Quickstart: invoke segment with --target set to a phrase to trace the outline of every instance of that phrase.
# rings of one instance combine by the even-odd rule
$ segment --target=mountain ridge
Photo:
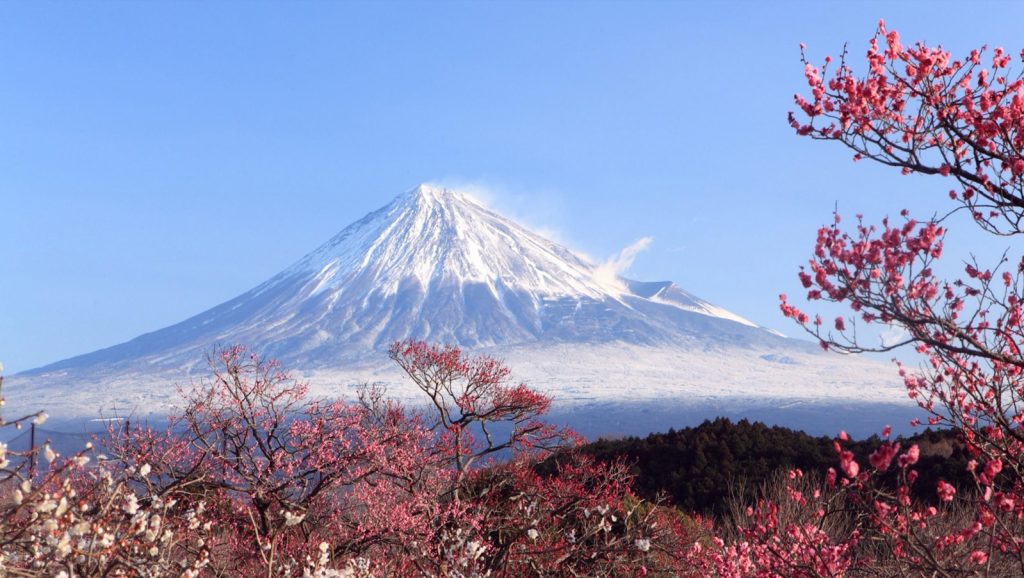
[[[541,341],[624,341],[632,343],[670,343],[712,331],[711,339],[728,333],[734,339],[775,339],[730,326],[731,322],[768,333],[745,319],[689,294],[670,281],[642,282],[621,278],[610,284],[597,274],[598,266],[561,245],[541,237],[490,210],[462,192],[422,184],[352,224],[289,267],[249,291],[186,320],[117,345],[27,371],[31,375],[99,363],[119,367],[144,357],[150,365],[186,364],[217,343],[244,342],[288,362],[317,367],[360,357],[359,348],[380,350],[396,339],[414,338],[450,342],[469,347],[487,347]],[[687,319],[692,313],[728,322],[722,324],[702,318]]]
[[[386,356],[390,342],[410,338],[459,345],[472,354],[485,354],[504,359],[519,378],[554,397],[554,409],[584,431],[601,432],[612,428],[637,434],[681,425],[679,416],[754,415],[767,419],[791,414],[829,428],[831,412],[859,404],[872,404],[874,415],[903,415],[907,396],[890,369],[870,361],[821,351],[814,343],[784,337],[691,294],[671,281],[642,281],[610,276],[602,266],[501,216],[465,194],[423,184],[350,225],[292,265],[247,292],[178,323],[113,346],[10,376],[5,388],[9,408],[33,410],[42,405],[53,415],[88,418],[139,413],[156,417],[172,412],[179,401],[176,384],[208,376],[206,357],[213,347],[243,344],[266,358],[275,358],[309,384],[314,396],[346,397],[358,383],[382,382],[395,398],[411,404],[422,400]]]

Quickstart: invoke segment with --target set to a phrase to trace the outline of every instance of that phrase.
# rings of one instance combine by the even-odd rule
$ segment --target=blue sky
[[[599,260],[644,236],[654,239],[630,270],[636,279],[673,279],[683,287],[756,322],[795,333],[776,309],[779,292],[799,293],[795,272],[809,254],[817,227],[829,220],[832,209],[877,216],[904,208],[943,210],[942,184],[852,162],[846,150],[796,137],[784,120],[803,81],[798,45],[802,40],[815,60],[839,52],[845,41],[861,56],[880,16],[907,41],[922,39],[962,52],[985,43],[1018,51],[1024,44],[1018,32],[1024,9],[1015,3],[987,5],[966,16],[964,3],[841,3],[809,2],[501,3],[0,2],[0,357],[10,373],[117,343],[184,319],[247,290],[293,262],[351,222],[422,181],[486,188],[492,206]],[[957,255],[986,244],[965,230]]]

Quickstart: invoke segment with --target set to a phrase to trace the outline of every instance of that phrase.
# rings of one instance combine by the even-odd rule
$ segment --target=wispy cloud
[[[909,332],[903,327],[897,324],[889,324],[886,330],[880,333],[880,340],[883,347],[889,347],[897,344],[905,340],[909,337]]]
[[[652,237],[647,236],[641,238],[624,248],[615,255],[597,266],[595,270],[595,278],[603,284],[618,287],[621,291],[625,289],[619,277],[628,271],[639,253],[647,249],[653,241]]]
[[[539,235],[568,247],[575,253],[591,263],[598,261],[571,243],[566,234],[552,223],[552,219],[564,212],[563,197],[557,190],[535,190],[525,191],[489,181],[459,177],[445,177],[426,184],[457,190],[468,195],[483,205],[523,225]],[[626,288],[619,278],[629,270],[638,254],[647,249],[653,241],[652,237],[646,236],[637,240],[595,267],[595,280],[611,290],[626,292]]]
[[[563,195],[556,190],[547,189],[539,190],[525,190],[482,179],[471,179],[460,177],[446,177],[427,183],[432,185],[457,190],[468,195],[483,205],[507,217],[546,238],[569,247],[578,253],[581,253],[570,241],[565,233],[557,224],[558,216],[564,213]]]
[[[450,177],[428,182],[428,185],[455,190],[468,195],[484,205],[490,207],[494,206],[498,198],[503,196],[501,187],[487,184],[477,180],[469,180]]]

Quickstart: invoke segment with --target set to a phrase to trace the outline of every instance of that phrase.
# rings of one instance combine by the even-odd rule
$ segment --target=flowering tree
[[[551,398],[509,380],[509,370],[494,358],[465,356],[459,349],[412,341],[393,344],[390,355],[426,395],[426,409],[407,409],[387,400],[383,389],[364,388],[357,403],[308,400],[306,386],[290,378],[279,366],[237,346],[213,356],[213,379],[195,384],[186,394],[186,406],[164,431],[138,425],[111,431],[110,447],[127,472],[145,472],[145,485],[156,498],[177,494],[183,502],[205,504],[205,514],[213,520],[204,567],[211,575],[292,576],[594,576],[655,575],[678,571],[688,546],[685,519],[667,508],[638,499],[629,488],[632,477],[624,463],[602,464],[575,454],[576,435],[542,422]]]
[[[218,352],[211,359],[212,381],[196,383],[187,393],[183,413],[172,418],[167,430],[158,431],[137,425],[132,429],[112,432],[110,443],[119,460],[130,468],[148,463],[161,492],[186,491],[211,501],[221,531],[218,536],[219,549],[212,563],[218,571],[251,575],[282,576],[301,574],[307,560],[319,559],[321,542],[343,551],[364,537],[356,534],[350,516],[355,506],[344,499],[345,494],[366,481],[375,483],[408,463],[401,457],[418,444],[416,423],[407,423],[401,413],[392,409],[372,414],[365,405],[307,399],[307,386],[291,378],[276,361],[267,361],[238,345]]]
[[[630,489],[632,477],[624,463],[601,464],[572,452],[580,437],[541,421],[551,403],[550,397],[510,380],[507,366],[490,357],[467,357],[457,348],[410,341],[393,344],[389,354],[428,398],[431,407],[418,421],[432,434],[414,471],[421,472],[426,462],[434,472],[426,511],[434,511],[429,520],[404,525],[427,533],[403,543],[405,561],[415,561],[416,569],[429,575],[455,575],[454,571],[496,576],[553,576],[570,575],[611,576],[678,571],[685,533],[680,517],[664,507],[639,500]],[[422,499],[423,491],[408,485],[408,497]],[[540,468],[537,460],[551,455],[550,468]]]
[[[93,444],[64,459],[47,443],[24,452],[11,451],[0,442],[0,574],[5,576],[46,577],[147,577],[179,576],[192,578],[200,575],[209,562],[210,521],[205,518],[205,502],[193,500],[177,491],[157,492],[149,477],[149,465],[126,470],[92,462]],[[39,412],[16,420],[0,422],[0,427],[16,427],[29,420],[38,425],[46,419],[46,414]],[[44,460],[43,471],[35,476],[29,464],[36,459]]]
[[[425,424],[430,430],[438,433],[450,451],[448,456],[459,481],[479,459],[503,452],[520,453],[535,450],[545,451],[580,441],[569,429],[560,430],[539,420],[550,408],[551,398],[521,383],[510,383],[510,369],[496,359],[484,356],[470,358],[464,355],[459,348],[451,346],[433,346],[421,341],[410,340],[393,344],[388,354],[427,397],[432,407]]]
[[[914,482],[918,450],[887,443],[864,468],[839,447],[841,485],[862,513],[862,531],[871,531],[887,556],[900,562],[903,571],[941,575],[1024,573],[1024,486],[1024,432],[1021,428],[1024,394],[1022,312],[1024,258],[1006,253],[986,264],[972,258],[957,279],[940,279],[934,268],[942,255],[944,234],[953,214],[965,213],[986,232],[1009,236],[1021,233],[1024,214],[1024,78],[1009,69],[1014,58],[1002,48],[976,50],[958,59],[940,47],[902,44],[899,35],[880,24],[867,52],[867,71],[858,77],[845,54],[836,64],[827,58],[821,69],[803,59],[811,96],[795,96],[800,112],[789,116],[797,134],[840,143],[853,151],[855,160],[868,159],[910,173],[949,179],[953,208],[946,216],[917,220],[904,211],[898,220],[884,219],[878,227],[859,219],[851,232],[844,229],[837,214],[832,224],[819,230],[814,255],[799,277],[810,300],[847,304],[853,313],[830,322],[808,315],[782,296],[781,310],[818,338],[824,347],[853,352],[912,345],[928,360],[920,370],[899,366],[909,395],[927,412],[929,424],[956,428],[974,459],[968,466],[976,481],[976,488],[957,488],[941,480],[935,489],[939,507],[911,503],[906,489]],[[857,323],[896,325],[906,330],[907,338],[898,344],[873,345],[856,336]],[[884,493],[871,481],[894,464],[901,470],[897,493]]]

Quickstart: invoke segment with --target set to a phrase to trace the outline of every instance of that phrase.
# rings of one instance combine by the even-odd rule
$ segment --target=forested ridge
[[[653,499],[660,494],[666,495],[675,506],[684,511],[706,514],[723,514],[732,495],[749,500],[776,472],[798,468],[806,473],[823,475],[838,464],[833,438],[812,436],[802,431],[745,420],[736,422],[720,417],[695,426],[653,434],[643,438],[598,439],[584,446],[583,451],[602,461],[626,460],[636,477],[634,488],[641,497]],[[969,459],[957,434],[949,430],[928,430],[900,440],[905,448],[917,443],[922,452],[918,465],[921,483],[915,485],[915,496],[929,502],[935,500],[934,486],[940,478],[963,488],[970,484],[970,474],[964,469]],[[862,463],[883,441],[876,436],[849,443],[846,448]]]

